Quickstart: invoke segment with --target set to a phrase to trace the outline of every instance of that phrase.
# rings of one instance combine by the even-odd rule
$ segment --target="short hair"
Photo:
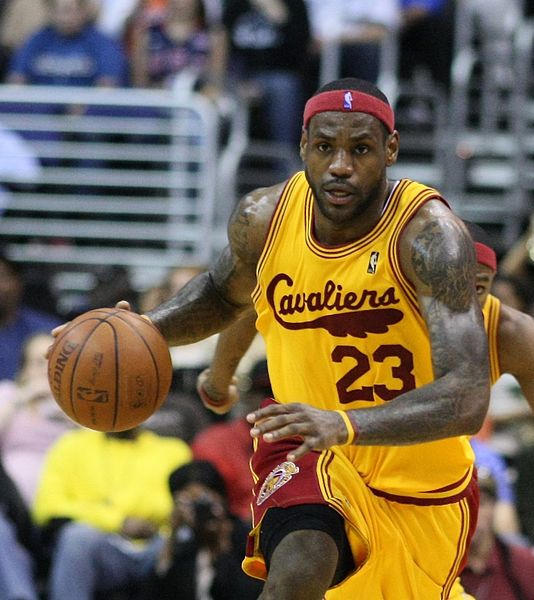
[[[217,469],[211,462],[204,460],[193,460],[193,461],[175,469],[170,475],[168,480],[169,490],[173,494],[181,490],[191,483],[198,483],[202,484],[221,495],[223,498],[227,498],[227,493],[225,481]]]
[[[389,105],[390,105],[388,98],[386,96],[376,85],[369,81],[353,77],[346,77],[329,82],[325,84],[312,95],[314,96],[324,92],[339,90],[350,90],[364,93],[375,97]]]

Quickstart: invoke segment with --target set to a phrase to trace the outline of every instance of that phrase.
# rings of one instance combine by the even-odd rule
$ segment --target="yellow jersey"
[[[498,352],[498,342],[497,337],[501,303],[499,299],[490,294],[486,299],[483,310],[484,323],[488,340],[489,359],[490,367],[490,380],[492,385],[499,379],[502,374],[500,368]]]
[[[303,402],[321,409],[355,409],[372,407],[394,401],[398,395],[433,381],[429,335],[417,301],[415,289],[402,271],[399,254],[399,238],[406,225],[422,205],[433,198],[444,202],[436,190],[407,179],[397,182],[387,201],[378,223],[363,238],[336,247],[324,246],[313,235],[314,198],[303,172],[299,172],[288,181],[275,209],[257,269],[257,285],[252,295],[257,313],[257,328],[265,340],[270,377],[275,400],[281,403]],[[432,442],[406,446],[348,446],[343,449],[367,485],[378,495],[422,504],[451,501],[461,495],[471,481],[473,454],[466,435]]]

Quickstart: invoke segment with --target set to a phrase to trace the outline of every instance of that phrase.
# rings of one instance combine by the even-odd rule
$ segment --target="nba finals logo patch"
[[[346,91],[344,95],[343,109],[349,111],[351,111],[353,107],[353,103],[352,105],[353,99],[352,94],[350,91]]]
[[[299,467],[292,462],[286,461],[275,468],[266,478],[261,488],[256,502],[258,506],[264,502],[274,493],[284,485],[288,483],[299,471]]]
[[[371,274],[375,274],[377,269],[378,260],[379,256],[379,252],[375,251],[373,251],[370,256],[367,271],[367,273]]]

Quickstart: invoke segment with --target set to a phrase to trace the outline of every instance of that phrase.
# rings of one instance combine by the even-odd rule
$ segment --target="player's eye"
[[[354,150],[354,153],[360,155],[366,154],[369,150],[369,148],[367,145],[359,144],[361,145],[356,146]]]

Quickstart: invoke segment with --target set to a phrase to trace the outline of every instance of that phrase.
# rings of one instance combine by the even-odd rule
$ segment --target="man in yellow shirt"
[[[83,429],[68,433],[59,439],[50,451],[45,464],[34,507],[34,516],[38,524],[49,530],[57,529],[53,549],[49,587],[50,600],[92,600],[96,591],[110,591],[142,581],[152,567],[163,542],[159,532],[168,522],[172,508],[172,503],[167,486],[168,475],[176,468],[190,461],[193,457],[189,446],[182,440],[160,436],[138,428],[129,431],[109,434]]]

